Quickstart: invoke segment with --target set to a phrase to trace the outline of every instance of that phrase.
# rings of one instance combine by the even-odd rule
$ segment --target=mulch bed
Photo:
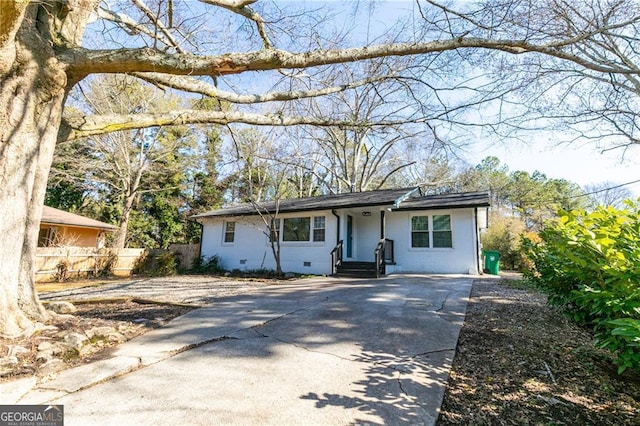
[[[151,326],[158,325],[191,311],[194,308],[165,304],[143,303],[139,303],[132,301],[122,301],[124,302],[106,303],[75,303],[77,311],[72,315],[82,318],[99,318],[103,320],[117,321],[142,322]]]
[[[629,371],[619,377],[609,353],[594,346],[592,333],[571,322],[556,309],[546,305],[546,297],[536,291],[524,288],[515,280],[475,280],[439,420],[438,425],[640,425],[640,373]]]

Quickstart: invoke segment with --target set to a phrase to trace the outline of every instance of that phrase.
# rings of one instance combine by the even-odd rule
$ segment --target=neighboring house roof
[[[196,220],[211,217],[221,217],[251,215],[257,214],[257,208],[264,212],[275,213],[276,209],[280,213],[359,207],[387,205],[393,205],[392,210],[423,210],[445,208],[480,207],[489,206],[489,195],[487,191],[442,195],[432,195],[422,196],[418,187],[409,188],[348,193],[305,198],[282,200],[255,204],[247,203],[207,212],[193,216]]]
[[[61,210],[46,206],[44,206],[40,224],[51,225],[58,225],[79,227],[88,228],[96,228],[106,230],[117,230],[116,226],[79,215],[71,213]]]

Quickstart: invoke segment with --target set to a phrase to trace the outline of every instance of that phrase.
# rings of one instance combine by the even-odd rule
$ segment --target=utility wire
[[[614,186],[601,189],[587,193],[584,193],[579,195],[568,197],[569,198],[578,198],[587,196],[619,188],[636,183],[640,182],[640,178],[636,180],[617,185]]]
[[[595,194],[626,186],[640,182],[640,179],[628,182],[605,188],[590,192],[586,193],[583,193],[566,197],[559,197],[548,201],[555,202],[561,202],[565,200],[586,197]],[[533,201],[525,198],[524,200],[520,200],[524,203],[529,203]]]

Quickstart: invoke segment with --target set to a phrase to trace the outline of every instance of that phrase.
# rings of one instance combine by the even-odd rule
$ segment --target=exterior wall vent
[[[304,267],[311,267],[311,262],[307,261],[306,261],[303,263]]]

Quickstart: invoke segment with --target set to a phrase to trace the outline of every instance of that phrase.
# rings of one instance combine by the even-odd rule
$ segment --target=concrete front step
[[[368,278],[377,276],[374,262],[343,262],[337,269],[336,276],[351,277],[357,277]]]

